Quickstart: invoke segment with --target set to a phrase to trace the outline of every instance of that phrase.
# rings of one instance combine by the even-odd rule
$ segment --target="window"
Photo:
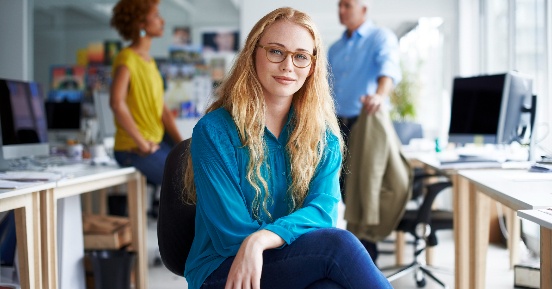
[[[487,73],[498,73],[510,70],[516,70],[533,78],[534,93],[538,96],[538,108],[535,129],[535,156],[546,154],[552,155],[552,129],[551,125],[552,119],[546,112],[552,111],[552,103],[548,95],[550,88],[548,84],[549,74],[549,62],[552,56],[548,50],[547,43],[552,40],[548,38],[547,31],[552,28],[545,26],[552,21],[545,18],[552,16],[546,13],[548,8],[544,0],[481,0],[484,13],[484,29],[482,33],[483,44],[481,53],[484,60],[483,71]]]

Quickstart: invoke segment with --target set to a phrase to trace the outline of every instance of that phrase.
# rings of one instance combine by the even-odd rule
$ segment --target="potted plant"
[[[419,81],[416,74],[402,66],[402,79],[391,94],[390,99],[392,107],[390,114],[395,129],[402,144],[409,144],[410,140],[414,138],[423,138],[423,132],[421,124],[415,122],[416,114],[415,102],[420,92],[420,88]]]

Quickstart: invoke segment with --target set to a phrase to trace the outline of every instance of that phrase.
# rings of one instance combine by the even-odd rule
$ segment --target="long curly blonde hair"
[[[320,35],[309,15],[292,8],[287,7],[274,10],[258,21],[249,34],[243,49],[239,53],[229,74],[216,91],[218,99],[207,108],[207,113],[223,106],[231,115],[237,127],[242,144],[248,149],[250,156],[246,178],[257,192],[252,206],[254,215],[258,220],[261,207],[269,217],[266,204],[270,201],[270,193],[266,182],[261,173],[261,168],[265,159],[266,148],[264,138],[266,106],[261,85],[255,67],[255,49],[265,30],[277,21],[289,21],[307,29],[313,38],[315,46],[313,53],[316,57],[311,65],[312,72],[303,85],[293,96],[292,105],[294,111],[290,125],[292,129],[286,149],[290,159],[292,183],[288,191],[291,201],[290,212],[300,209],[308,193],[309,185],[326,146],[326,134],[328,130],[339,139],[341,151],[343,155],[343,143],[335,113],[335,109],[330,90],[327,61]],[[193,203],[196,199],[193,177],[192,163],[189,158],[185,176],[185,186],[188,192],[183,199]],[[261,202],[262,191],[266,192]]]

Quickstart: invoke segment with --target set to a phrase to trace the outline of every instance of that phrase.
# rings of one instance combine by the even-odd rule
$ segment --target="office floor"
[[[148,279],[149,285],[148,289],[188,289],[187,284],[184,278],[176,276],[169,271],[162,265],[158,266],[154,266],[153,261],[157,251],[156,226],[155,220],[150,219],[148,223],[148,242],[149,274]],[[507,250],[503,247],[491,244],[489,248],[487,260],[487,275],[486,288],[500,289],[505,288],[513,288],[514,278],[513,270],[509,270],[509,255]],[[452,231],[446,231],[438,234],[439,244],[435,247],[434,252],[435,265],[444,272],[439,272],[435,271],[435,275],[448,285],[450,289],[454,289],[454,247]],[[391,283],[395,289],[417,289],[413,274],[409,274]],[[392,254],[381,254],[377,262],[380,268],[383,268],[395,265],[395,256]],[[405,250],[405,258],[404,262],[408,263],[412,261],[412,246],[406,245]],[[381,243],[379,246],[380,250],[386,250],[391,251],[394,247],[394,243]],[[427,277],[427,285],[423,288],[428,289],[442,288]],[[393,270],[386,270],[382,272],[387,275],[395,271]],[[522,248],[521,250],[522,258],[528,253]],[[343,227],[345,222],[340,222],[337,227]],[[339,212],[343,211],[342,205]]]

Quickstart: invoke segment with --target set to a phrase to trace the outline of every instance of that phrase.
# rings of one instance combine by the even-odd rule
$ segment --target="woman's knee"
[[[320,241],[329,243],[335,246],[345,246],[345,247],[362,245],[361,244],[357,237],[350,232],[349,231],[337,228],[326,228],[322,229],[319,229],[315,231],[317,241],[320,242]]]
[[[357,237],[350,232],[346,230],[335,228],[325,228],[323,229],[319,229],[308,234],[309,236],[307,242],[311,244],[315,247],[326,252],[335,252],[340,258],[344,255],[357,255],[366,252],[365,248],[360,242]]]

